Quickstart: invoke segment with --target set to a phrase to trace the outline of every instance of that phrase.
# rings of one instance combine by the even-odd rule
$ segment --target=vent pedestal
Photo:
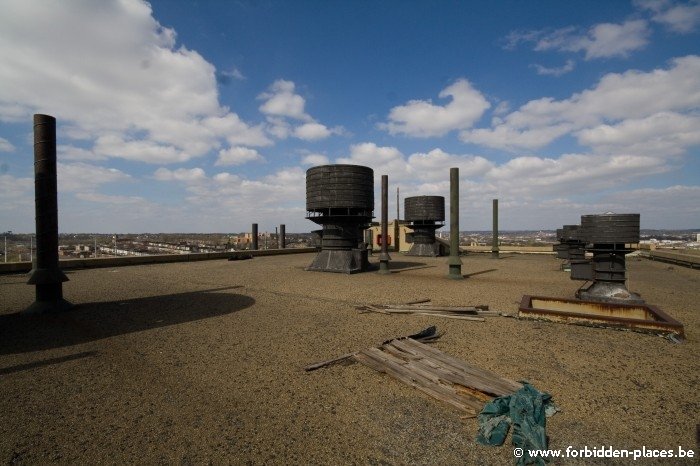
[[[354,273],[368,270],[370,266],[367,256],[367,250],[363,240],[363,231],[371,222],[374,204],[374,175],[372,169],[364,166],[338,164],[314,167],[308,170],[306,176],[306,218],[322,226],[321,235],[321,250],[307,270],[346,273]]]
[[[436,257],[440,255],[439,245],[436,241],[435,235],[435,231],[443,226],[445,218],[444,197],[440,196],[416,196],[405,198],[404,205],[405,219],[410,222],[409,226],[413,231],[412,236],[413,244],[407,255],[412,256],[425,256]]]
[[[593,282],[588,288],[579,290],[575,295],[580,299],[590,301],[637,304],[645,303],[643,299],[637,294],[629,291],[626,287],[626,272],[625,255],[632,251],[627,245],[639,242],[639,214],[603,214],[601,215],[585,215],[581,217],[581,237],[585,239],[586,245],[585,249],[593,255],[593,259],[581,264],[582,268],[588,267],[589,273]]]

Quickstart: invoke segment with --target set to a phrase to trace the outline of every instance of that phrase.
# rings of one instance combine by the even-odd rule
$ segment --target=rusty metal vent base
[[[667,335],[672,333],[684,339],[684,330],[683,325],[655,306],[642,303],[635,304],[608,303],[524,295],[519,308],[519,317],[524,318],[588,326],[630,330],[638,332]]]
[[[332,250],[328,249],[320,251],[314,259],[311,265],[305,269],[308,271],[332,272],[352,274],[370,270],[371,266],[368,260],[368,256],[367,249],[359,249],[347,250]]]
[[[440,248],[438,243],[426,244],[422,244],[414,243],[409,251],[404,255],[411,256],[432,257],[436,257],[440,256]]]

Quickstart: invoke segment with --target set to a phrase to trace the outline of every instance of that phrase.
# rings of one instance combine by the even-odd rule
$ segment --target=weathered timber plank
[[[426,355],[441,362],[451,367],[487,381],[493,386],[494,390],[491,394],[499,396],[510,394],[520,389],[523,386],[517,382],[511,380],[500,376],[492,372],[469,365],[440,351],[422,344],[411,339],[403,339],[405,340],[391,342],[397,347],[405,351],[414,351],[418,354]]]
[[[415,372],[409,371],[406,367],[387,358],[386,354],[377,348],[372,348],[362,351],[358,354],[360,362],[363,362],[364,357],[374,360],[375,363],[381,365],[385,373],[405,383],[410,386],[450,405],[469,415],[476,415],[476,410],[466,404],[464,398],[457,395],[455,391],[442,385],[437,385],[430,380]]]

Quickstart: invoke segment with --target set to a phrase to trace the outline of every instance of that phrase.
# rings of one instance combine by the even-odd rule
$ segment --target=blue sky
[[[65,232],[237,232],[257,221],[263,231],[285,222],[288,232],[309,231],[316,225],[304,219],[304,170],[325,163],[356,163],[373,167],[377,178],[388,173],[392,193],[398,185],[402,195],[449,195],[449,167],[461,167],[461,230],[489,229],[491,198],[500,198],[500,226],[505,229],[548,229],[579,221],[580,215],[601,212],[640,212],[642,228],[700,228],[700,3],[665,0],[539,2],[200,1],[52,1],[0,0],[0,229],[27,232],[34,231],[31,114],[47,113],[58,117],[60,231]],[[391,195],[390,212],[397,210]]]

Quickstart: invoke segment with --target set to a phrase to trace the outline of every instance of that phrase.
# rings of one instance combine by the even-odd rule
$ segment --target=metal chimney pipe
[[[286,242],[285,238],[286,230],[285,224],[281,224],[279,228],[278,244],[278,248],[281,249],[285,249],[286,247]]]
[[[381,180],[381,200],[382,204],[381,211],[381,233],[382,237],[381,252],[379,257],[380,267],[378,273],[383,274],[390,274],[389,265],[388,263],[390,259],[388,252],[388,175],[382,175]]]
[[[499,258],[498,229],[498,199],[493,199],[493,233],[491,254],[492,258],[497,259]]]
[[[37,244],[36,263],[31,271],[28,283],[36,285],[36,301],[23,312],[28,313],[35,313],[56,312],[70,309],[74,306],[63,298],[62,282],[69,280],[59,267],[58,252],[58,217],[57,194],[56,127],[56,119],[50,115],[34,114],[34,158],[35,180],[35,213]]]
[[[251,237],[252,236],[251,250],[258,250],[258,224],[253,222],[252,227]]]
[[[450,256],[448,260],[449,272],[448,277],[452,279],[462,279],[464,278],[461,272],[461,267],[462,263],[459,254],[459,168],[450,168]]]

